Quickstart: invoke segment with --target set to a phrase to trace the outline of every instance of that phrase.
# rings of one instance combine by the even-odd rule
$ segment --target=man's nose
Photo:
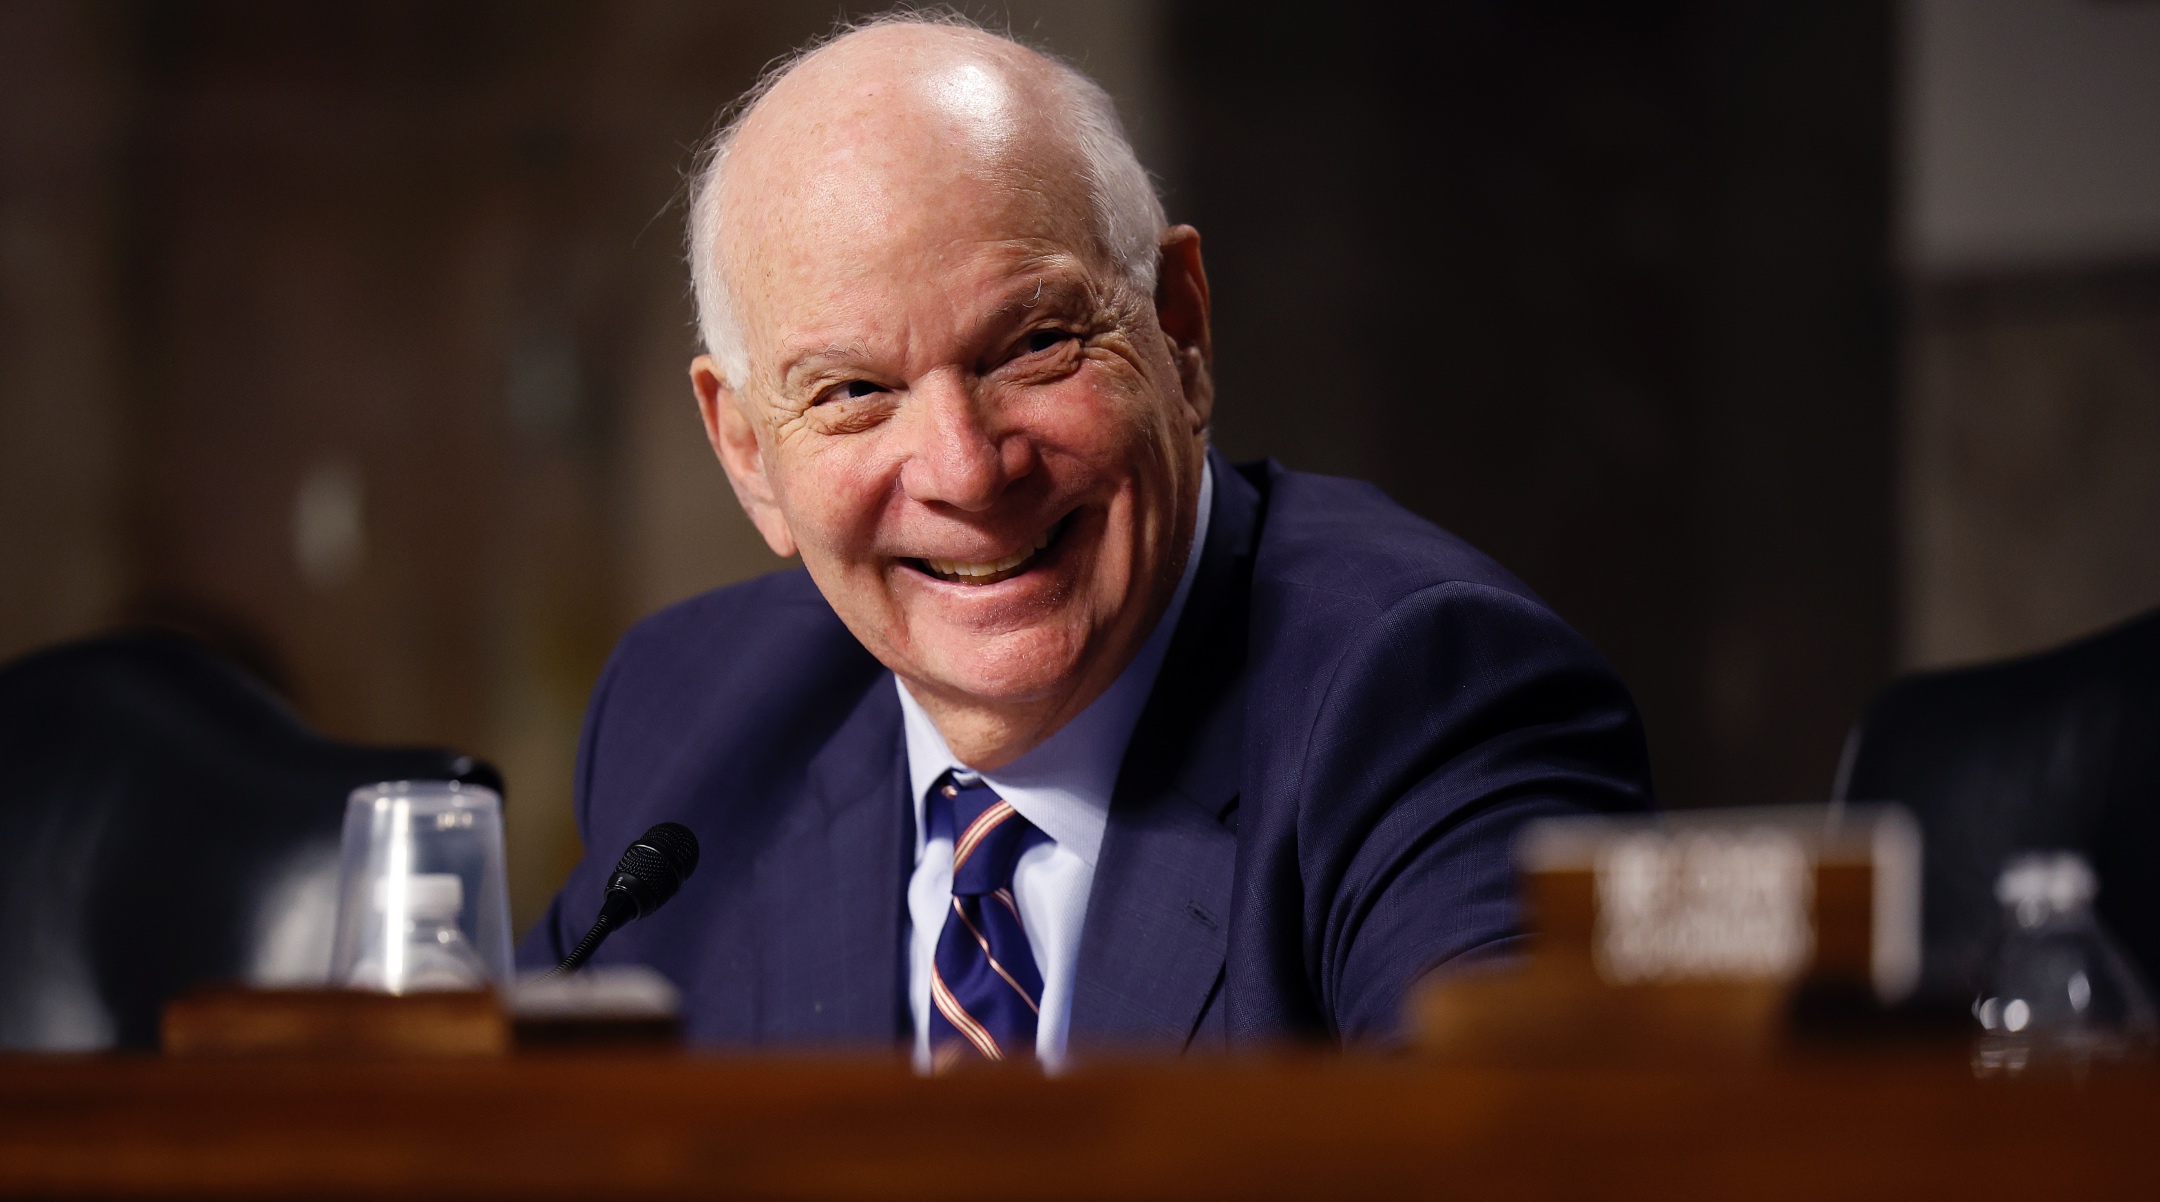
[[[956,373],[937,372],[917,381],[910,389],[909,405],[912,409],[907,460],[903,468],[903,486],[911,499],[925,504],[942,504],[977,513],[992,506],[1011,483],[1028,473],[1030,456],[1026,438],[999,428],[996,417]]]

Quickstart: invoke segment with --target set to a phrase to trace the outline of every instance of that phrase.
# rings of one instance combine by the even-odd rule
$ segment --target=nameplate
[[[1823,981],[1868,986],[1886,1003],[1904,998],[1918,981],[1920,937],[1920,838],[1914,821],[1897,807],[1825,805],[1682,812],[1643,818],[1573,818],[1542,821],[1527,829],[1517,849],[1540,953],[1586,957],[1602,982],[1612,986]]]

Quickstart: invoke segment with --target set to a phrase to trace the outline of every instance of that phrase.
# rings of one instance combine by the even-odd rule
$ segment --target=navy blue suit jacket
[[[1409,985],[1436,965],[1505,947],[1518,928],[1510,841],[1526,821],[1548,814],[1647,807],[1651,796],[1642,730],[1626,688],[1593,649],[1496,563],[1362,483],[1286,471],[1272,462],[1233,468],[1217,456],[1214,513],[1193,591],[1118,778],[1082,935],[1070,1027],[1070,1046],[1210,1046],[1293,1037],[1354,1039],[1393,1032]],[[594,961],[648,963],[680,986],[692,1039],[732,1045],[886,1044],[909,1038],[902,939],[914,840],[900,709],[889,675],[846,630],[804,572],[795,569],[696,597],[640,622],[613,653],[591,700],[576,771],[576,816],[588,853],[520,952],[526,966],[550,965],[585,932],[619,850],[655,821],[683,821],[700,837],[702,865],[667,908],[614,934]]]

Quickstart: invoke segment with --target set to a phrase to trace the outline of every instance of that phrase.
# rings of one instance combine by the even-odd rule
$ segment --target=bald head
[[[1153,287],[1164,213],[1105,93],[1079,72],[1000,36],[957,23],[898,17],[855,29],[776,68],[713,138],[692,188],[689,258],[704,343],[730,384],[739,388],[751,370],[747,325],[757,322],[756,295],[800,282],[787,277],[806,247],[856,247],[879,236],[938,237],[934,224],[958,201],[997,204],[1014,236],[1062,244],[1104,262],[1144,295]]]

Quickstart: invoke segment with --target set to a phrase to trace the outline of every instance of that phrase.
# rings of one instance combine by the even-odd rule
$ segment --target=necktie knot
[[[950,781],[942,787],[951,803],[954,839],[953,891],[956,895],[979,896],[1010,888],[1017,861],[1027,848],[1046,839],[1041,832],[987,786],[979,782],[965,785]]]

